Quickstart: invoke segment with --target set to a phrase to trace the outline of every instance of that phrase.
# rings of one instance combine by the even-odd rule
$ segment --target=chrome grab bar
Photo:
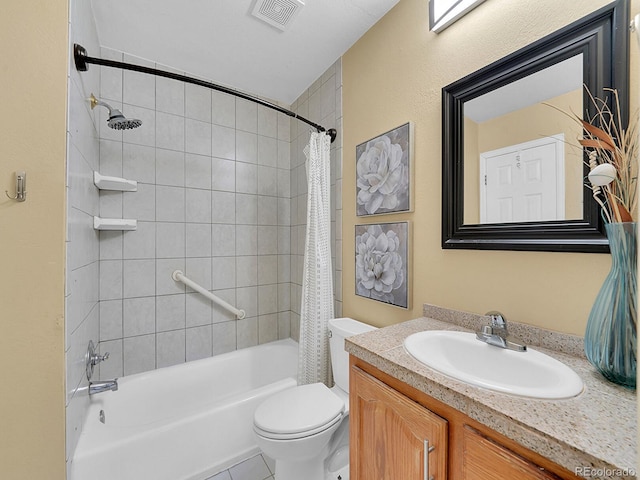
[[[183,283],[204,296],[213,302],[234,314],[239,320],[245,318],[246,314],[244,310],[236,308],[207,290],[206,289],[185,276],[183,272],[179,270],[176,270],[171,274],[174,281]]]

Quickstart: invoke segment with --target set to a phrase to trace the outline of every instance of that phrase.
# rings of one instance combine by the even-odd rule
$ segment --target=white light
[[[429,0],[430,12],[430,30],[437,32],[441,31],[471,10],[483,2],[485,0]]]

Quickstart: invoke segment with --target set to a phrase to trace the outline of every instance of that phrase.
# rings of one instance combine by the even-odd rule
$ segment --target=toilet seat
[[[330,428],[343,418],[345,407],[344,401],[336,395],[322,383],[316,383],[296,387],[274,394],[262,403],[256,410],[254,416],[254,430],[259,434],[265,437],[284,440],[302,438],[319,433]]]
[[[341,413],[329,423],[308,431],[292,433],[277,433],[263,430],[254,425],[254,433],[273,440],[294,440],[309,437],[321,433],[331,428],[338,423],[342,421],[343,416]]]

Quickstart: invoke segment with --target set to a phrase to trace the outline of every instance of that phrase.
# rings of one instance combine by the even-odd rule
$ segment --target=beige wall
[[[464,135],[463,158],[466,159],[463,172],[464,178],[463,210],[464,214],[463,220],[465,224],[475,224],[480,222],[480,187],[479,183],[480,171],[480,152],[478,148],[479,132],[479,124],[475,122],[465,115],[463,121]],[[477,159],[477,161],[473,161],[469,159]]]
[[[538,103],[500,116],[480,123],[478,134],[478,151],[483,152],[499,149],[515,144],[536,140],[564,132],[568,144],[576,147],[574,154],[570,161],[581,164],[582,158],[578,156],[578,151],[582,151],[577,142],[582,130],[577,121],[573,118],[542,103]],[[546,100],[546,103],[568,113],[574,112],[578,115],[582,110],[582,89],[574,91]]]
[[[442,87],[526,45],[607,4],[608,0],[577,2],[570,0],[537,0],[487,1],[438,35],[428,31],[428,3],[422,0],[402,0],[343,56],[344,171],[343,176],[344,233],[343,254],[344,259],[343,314],[381,326],[420,316],[424,302],[480,313],[495,309],[502,311],[506,318],[564,332],[583,334],[590,307],[610,265],[609,255],[597,254],[456,250],[441,250],[441,91]],[[354,244],[350,237],[355,223],[374,223],[375,217],[362,221],[355,216],[355,178],[354,155],[356,144],[408,121],[415,122],[415,209],[413,213],[379,217],[381,221],[410,220],[413,224],[412,258],[413,306],[407,311],[356,296],[354,292]],[[632,44],[632,72],[636,66],[637,46]],[[638,1],[633,1],[632,13],[638,12]],[[633,95],[633,106],[637,106],[637,96]]]
[[[2,110],[0,117],[0,191],[14,191],[14,171],[24,168],[28,176],[28,195],[25,203],[12,202],[0,194],[0,250],[2,269],[0,280],[0,428],[0,479],[46,478],[56,480],[64,479],[65,459],[64,312],[65,198],[65,141],[66,119],[68,0],[30,1],[4,2],[0,19],[0,103]]]

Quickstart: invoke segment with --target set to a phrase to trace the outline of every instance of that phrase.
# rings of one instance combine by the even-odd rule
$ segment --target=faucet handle
[[[94,368],[99,363],[108,359],[109,357],[109,351],[102,355],[97,354],[96,351],[95,346],[92,340],[90,340],[85,357],[85,368],[87,380],[90,381],[93,374]]]
[[[504,316],[501,312],[495,311],[488,311],[485,315],[490,317],[490,323],[491,327],[494,327],[506,329],[507,325]]]
[[[485,335],[492,335],[493,333],[493,327],[490,325],[484,325],[479,332]]]
[[[108,359],[110,354],[111,353],[107,352],[103,355],[101,355],[94,353],[91,358],[91,362],[94,366]]]

